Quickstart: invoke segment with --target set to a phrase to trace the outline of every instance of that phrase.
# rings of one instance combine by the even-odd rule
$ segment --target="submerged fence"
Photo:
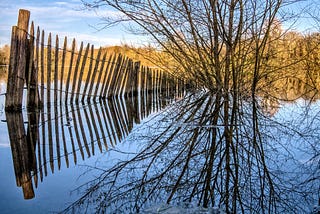
[[[104,151],[110,150],[123,140],[133,130],[134,126],[153,113],[162,109],[171,102],[169,99],[165,100],[149,94],[145,99],[141,100],[142,97],[136,96],[129,98],[109,99],[103,100],[99,103],[94,103],[83,105],[66,105],[54,106],[54,108],[45,108],[38,112],[37,111],[27,114],[27,118],[23,116],[23,112],[6,112],[6,116],[16,180],[17,186],[21,187],[25,199],[30,199],[35,197],[35,192],[34,188],[48,175],[52,174],[62,168],[68,168],[72,165],[76,165],[80,160],[84,160]]]
[[[109,54],[101,48],[97,50],[90,44],[84,45],[82,41],[78,50],[76,47],[76,42],[74,38],[70,49],[67,48],[67,37],[64,37],[63,43],[63,47],[59,47],[59,38],[56,34],[54,43],[50,32],[47,37],[47,43],[45,46],[45,32],[38,27],[36,32],[33,21],[29,30],[29,22],[30,12],[26,10],[19,10],[18,25],[12,27],[12,32],[10,56],[10,60],[5,109],[11,111],[21,110],[25,83],[27,87],[27,107],[32,108],[43,107],[44,104],[71,103],[88,102],[106,99],[117,96],[133,96],[139,93],[146,93],[153,92],[157,94],[163,94],[180,91],[184,91],[184,81],[174,77],[168,73],[163,71],[150,68],[139,64],[141,62],[135,62],[131,59],[120,54]]]

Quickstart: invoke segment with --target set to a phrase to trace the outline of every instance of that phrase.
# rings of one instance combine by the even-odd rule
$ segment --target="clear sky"
[[[11,29],[13,25],[17,24],[18,13],[19,9],[28,9],[31,13],[30,21],[34,21],[36,27],[38,26],[47,33],[51,32],[55,37],[56,33],[62,40],[66,35],[69,40],[76,38],[76,41],[83,41],[87,43],[93,44],[97,47],[111,45],[143,43],[143,39],[127,33],[124,29],[119,26],[98,31],[97,28],[101,28],[103,26],[100,17],[106,14],[112,14],[116,15],[116,12],[110,9],[106,9],[97,11],[92,11],[84,10],[81,0],[0,0],[1,9],[0,16],[0,47],[6,44],[10,44]]]

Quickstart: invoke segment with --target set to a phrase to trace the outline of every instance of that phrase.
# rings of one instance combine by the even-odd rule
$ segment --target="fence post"
[[[27,52],[27,58],[28,68],[26,72],[27,81],[27,107],[33,109],[38,108],[39,106],[38,85],[38,57],[39,51],[38,46],[40,33],[38,30],[37,35],[36,53],[34,53],[34,43],[35,39],[34,30],[34,24],[32,21],[31,25],[30,34],[29,44]],[[35,61],[33,60],[35,55]]]
[[[138,61],[134,63],[133,78],[134,78],[133,85],[131,87],[131,97],[136,96],[138,95],[140,79],[139,78],[140,66],[141,62],[139,61]]]
[[[11,45],[10,56],[10,61],[8,75],[7,89],[6,98],[5,109],[9,111],[22,111],[22,104],[23,92],[26,74],[27,64],[27,58],[28,38],[27,40],[28,32],[28,28],[29,22],[30,12],[26,10],[20,9],[19,12],[18,22],[18,26],[13,26],[12,31]]]

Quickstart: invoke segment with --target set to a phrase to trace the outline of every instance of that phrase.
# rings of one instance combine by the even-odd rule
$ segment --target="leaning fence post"
[[[25,80],[27,65],[27,54],[28,38],[27,40],[28,32],[28,28],[29,22],[30,12],[26,10],[20,9],[19,12],[18,23],[18,27],[14,26],[12,29],[11,47],[10,54],[10,61],[9,66],[6,98],[5,109],[10,111],[21,111],[22,105],[23,92]]]

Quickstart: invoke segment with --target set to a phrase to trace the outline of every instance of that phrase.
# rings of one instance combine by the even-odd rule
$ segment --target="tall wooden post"
[[[8,79],[6,99],[5,109],[9,111],[22,111],[22,106],[23,90],[25,81],[27,65],[27,58],[28,38],[27,40],[28,32],[28,28],[29,22],[30,12],[26,10],[20,9],[19,12],[18,22],[18,26],[13,26],[12,31],[11,47],[10,56],[10,61],[8,75]]]
[[[27,107],[33,109],[38,108],[39,106],[38,85],[38,68],[39,48],[39,43],[40,31],[37,31],[36,40],[36,53],[34,54],[34,42],[35,38],[34,31],[34,26],[33,22],[31,23],[29,44],[27,52],[27,58],[28,68],[26,72],[27,81]],[[34,55],[35,55],[35,60],[32,59],[34,59]]]

